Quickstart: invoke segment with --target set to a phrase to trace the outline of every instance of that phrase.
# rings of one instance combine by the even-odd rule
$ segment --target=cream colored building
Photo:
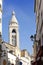
[[[28,54],[27,50],[20,50],[20,46],[19,46],[19,25],[18,25],[18,22],[16,18],[15,13],[14,11],[12,12],[12,17],[9,24],[9,43],[8,43],[2,40],[2,0],[0,0],[0,44],[3,47],[0,49],[0,54],[1,54],[0,56],[0,62],[1,64],[0,65],[31,65],[31,57],[30,54]],[[1,55],[3,55],[2,57]],[[2,51],[1,51],[2,50]],[[2,54],[1,53],[2,53]],[[3,54],[4,54],[4,55]]]
[[[32,61],[30,54],[28,53],[26,49],[25,49],[21,51],[21,58],[20,59],[22,63],[22,65],[31,65],[31,61]]]
[[[0,0],[0,65],[2,65],[7,64],[8,60],[7,51],[6,47],[2,39],[2,0]]]
[[[34,10],[36,17],[36,40],[38,40],[37,44],[38,48],[37,53],[38,51],[41,45],[42,47],[43,45],[43,0],[35,0]]]
[[[9,30],[9,43],[5,43],[6,49],[7,47],[8,55],[8,59],[11,64],[18,65],[22,65],[20,64],[25,65],[31,65],[31,57],[28,53],[27,50],[20,50],[19,43],[19,33],[18,22],[15,16],[15,14],[13,10],[11,21],[10,19]],[[17,43],[17,41],[18,41],[18,42]],[[14,62],[13,63],[13,61],[14,61]]]
[[[1,38],[0,41],[0,65],[5,65],[6,64],[7,65],[8,63],[8,56],[6,47],[3,41],[2,40]]]
[[[33,53],[34,57],[36,57],[38,52],[40,48],[41,45],[42,47],[43,43],[43,6],[42,8],[43,4],[43,0],[34,0],[34,10],[36,18],[36,37],[33,45],[33,49],[34,55]]]

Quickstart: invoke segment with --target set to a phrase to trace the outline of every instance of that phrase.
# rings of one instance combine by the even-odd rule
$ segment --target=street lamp
[[[39,46],[38,47],[39,41],[40,40],[36,40],[36,34],[32,35],[30,37],[34,44],[33,45],[33,53],[35,57],[36,57],[36,56],[38,52]]]
[[[40,43],[40,39],[38,40],[36,40],[36,34],[32,35],[30,37],[33,42],[34,40],[34,44],[36,41],[37,47]]]
[[[35,36],[31,35],[30,37],[32,41],[36,40],[36,34],[33,35]]]
[[[39,42],[39,40],[36,40],[36,34],[32,35],[30,37],[32,41]]]

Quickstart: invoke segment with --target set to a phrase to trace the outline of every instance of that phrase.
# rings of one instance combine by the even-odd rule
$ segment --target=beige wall
[[[12,42],[12,35],[17,35],[16,36],[16,45],[19,49],[19,27],[18,22],[15,16],[15,14],[13,15],[12,16],[9,27],[9,42],[12,46],[13,45]],[[13,29],[17,30],[16,31],[16,33],[14,34],[12,32]]]
[[[1,43],[0,46],[1,44],[2,48],[3,51],[0,58],[0,64],[3,65],[4,59],[6,61],[6,65],[7,65],[8,61],[8,57],[6,47],[4,43]],[[4,53],[5,53],[5,54],[4,55]]]
[[[43,0],[36,0],[36,5],[34,6],[36,6],[35,10],[36,16],[36,40],[40,40],[40,43],[37,43],[38,45],[39,48],[39,46],[40,45],[43,45],[42,41],[43,41],[42,37],[43,33]],[[38,51],[40,49],[38,48]]]

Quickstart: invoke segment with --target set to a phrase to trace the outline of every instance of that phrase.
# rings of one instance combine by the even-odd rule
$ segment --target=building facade
[[[5,43],[5,45],[7,49],[8,59],[9,63],[7,64],[11,63],[9,64],[13,65],[11,64],[16,65],[31,65],[31,57],[28,53],[27,50],[20,50],[19,45],[19,35],[18,22],[15,16],[14,12],[13,10],[11,21],[10,19],[9,30],[9,37],[10,41],[9,39],[10,42],[9,43]]]
[[[43,0],[35,0],[34,9],[35,14],[36,18],[36,39],[37,43],[36,41],[37,49],[36,53],[37,52],[35,59],[36,59],[34,63],[33,64],[33,65],[37,64],[35,65],[43,65]]]
[[[16,18],[14,10],[12,13],[12,17],[10,21],[9,28],[9,43],[8,43],[4,41],[3,42],[2,35],[2,0],[0,0],[0,65],[31,65],[31,56],[28,54],[27,50],[20,50],[19,41],[19,27],[18,22]]]
[[[42,17],[43,13],[42,15],[43,10],[42,6],[43,4],[43,0],[39,0],[37,1],[38,0],[35,1],[36,5],[35,3],[35,9],[34,10],[36,14],[36,40],[38,40],[40,42],[36,44],[38,44],[38,46],[39,48],[41,44],[41,47],[43,45],[42,41],[43,33],[43,15]]]
[[[1,38],[0,41],[0,65],[8,65],[8,59],[7,50],[5,45],[3,41],[2,40]]]
[[[12,17],[10,21],[9,28],[9,43],[13,45],[18,47],[19,49],[19,27],[18,22],[15,15],[15,14],[14,10],[12,13]]]

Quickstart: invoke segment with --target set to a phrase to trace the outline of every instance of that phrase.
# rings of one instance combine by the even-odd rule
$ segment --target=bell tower
[[[19,47],[19,31],[18,26],[18,22],[15,15],[15,14],[14,10],[12,13],[12,17],[10,21],[9,28],[9,43],[12,45]]]
[[[0,0],[0,36],[2,36],[2,0]]]

